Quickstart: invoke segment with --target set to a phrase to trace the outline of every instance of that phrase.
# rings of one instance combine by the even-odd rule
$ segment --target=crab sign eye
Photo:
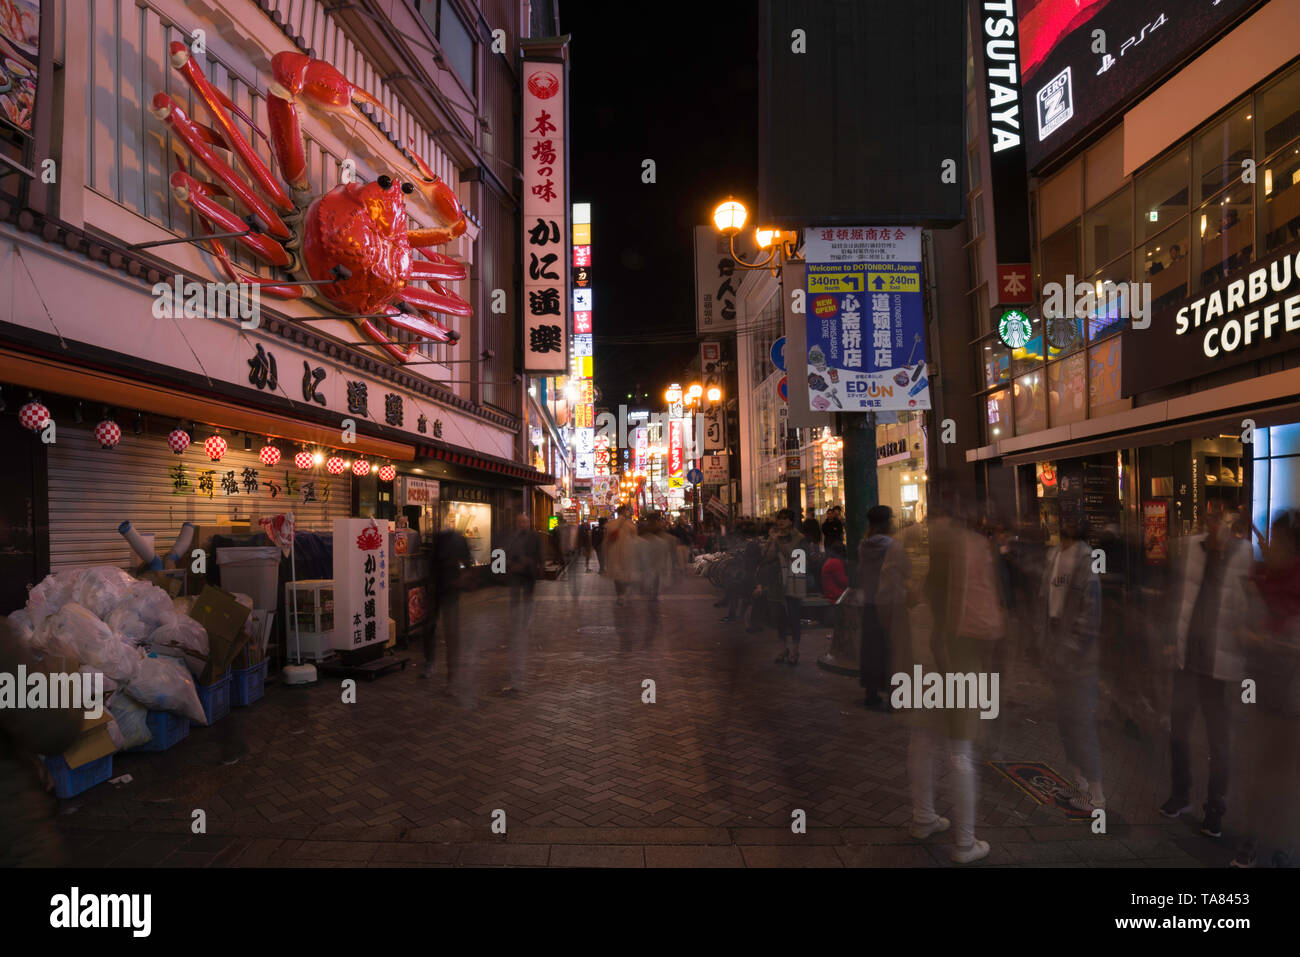
[[[404,182],[401,187],[402,193],[409,195],[414,192],[414,187],[412,183],[408,182]]]
[[[391,188],[393,182],[392,178],[387,175],[382,175],[378,177],[377,182],[380,188],[385,191]]]

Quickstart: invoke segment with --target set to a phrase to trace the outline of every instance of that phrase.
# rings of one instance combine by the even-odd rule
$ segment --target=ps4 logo
[[[1073,115],[1073,109],[1071,79],[1071,68],[1067,66],[1064,70],[1039,90],[1036,96],[1039,137],[1040,142],[1069,120]]]

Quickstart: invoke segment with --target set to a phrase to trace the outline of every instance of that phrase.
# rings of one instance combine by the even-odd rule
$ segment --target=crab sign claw
[[[414,150],[414,141],[408,138],[408,151],[415,163],[419,176],[419,181],[414,184],[424,195],[432,207],[441,225],[454,229],[451,238],[461,235],[465,230],[465,213],[455,193],[447,183],[440,178]]]
[[[355,114],[352,103],[366,103],[384,112],[389,113],[374,96],[351,83],[338,70],[328,63],[297,52],[285,51],[272,56],[272,82],[269,88],[268,107],[271,129],[271,144],[282,174],[295,190],[304,193],[309,189],[306,158],[297,106],[299,100],[314,108],[337,114]]]

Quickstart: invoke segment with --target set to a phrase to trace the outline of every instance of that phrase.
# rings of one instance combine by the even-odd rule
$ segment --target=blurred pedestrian
[[[894,666],[890,630],[901,630],[907,618],[906,584],[911,574],[910,562],[900,542],[890,536],[894,532],[892,511],[888,506],[878,505],[869,510],[867,537],[859,544],[858,557],[859,573],[864,603],[861,613],[861,631],[859,679],[864,691],[864,705],[874,710],[892,711],[889,701]],[[893,640],[900,647],[908,647],[907,636],[893,635]]]
[[[580,523],[578,538],[578,547],[584,559],[584,570],[589,572],[591,559],[593,550],[593,544],[592,535],[593,531],[589,522],[584,521]]]
[[[1049,551],[1044,568],[1036,618],[1044,667],[1053,686],[1059,730],[1073,788],[1068,801],[1075,809],[1087,811],[1105,807],[1098,725],[1099,638],[1101,618],[1101,582],[1093,567],[1086,520],[1061,521],[1061,544]]]
[[[1159,811],[1172,819],[1192,809],[1190,801],[1192,782],[1190,740],[1192,724],[1198,709],[1204,716],[1210,756],[1207,792],[1201,831],[1209,837],[1219,838],[1226,809],[1230,755],[1230,702],[1243,675],[1241,643],[1253,607],[1248,590],[1254,555],[1248,541],[1233,536],[1221,510],[1212,504],[1206,509],[1203,532],[1183,539],[1174,570],[1171,616],[1175,670],[1171,719],[1172,794]]]
[[[1257,703],[1247,710],[1246,733],[1241,736],[1245,791],[1244,836],[1232,865],[1236,867],[1254,867],[1259,857],[1276,867],[1292,867],[1300,840],[1300,816],[1295,812],[1300,800],[1300,512],[1288,509],[1276,514],[1266,542],[1262,540],[1263,564],[1256,570],[1255,581],[1263,607],[1262,622],[1249,633],[1245,649],[1246,673],[1256,678]]]
[[[820,570],[820,590],[823,597],[833,604],[838,601],[840,597],[848,587],[848,582],[843,545],[833,543],[827,546],[825,557]]]
[[[648,520],[645,533],[639,537],[642,543],[641,554],[643,565],[643,579],[647,595],[652,602],[658,602],[661,586],[666,581],[670,581],[674,573],[673,560],[675,541],[668,535],[664,524],[658,516],[653,516]]]
[[[763,561],[775,569],[779,584],[768,584],[766,594],[770,612],[773,616],[784,649],[774,662],[798,665],[802,620],[802,600],[807,594],[807,550],[800,545],[807,541],[794,531],[793,514],[789,508],[778,511],[776,522],[763,547]],[[802,555],[796,556],[796,550],[804,551]]]
[[[837,505],[833,505],[827,510],[826,517],[821,525],[822,539],[825,547],[829,550],[832,545],[838,544],[841,549],[845,549],[845,528],[843,518],[843,508]]]
[[[640,572],[640,557],[637,526],[632,520],[626,507],[618,510],[615,520],[609,523],[605,537],[606,561],[610,575],[614,580],[618,606],[624,606],[626,599],[626,594],[632,584],[636,582]]]
[[[521,512],[516,516],[515,529],[508,540],[506,548],[507,574],[509,578],[511,619],[512,625],[509,641],[509,678],[501,693],[509,695],[518,693],[524,690],[529,645],[531,638],[534,593],[537,580],[543,570],[543,556],[540,535],[533,529],[529,517]]]
[[[599,574],[605,574],[605,542],[607,518],[602,516],[598,521],[597,526],[592,531],[592,548],[597,557]]]
[[[430,575],[426,587],[431,606],[423,638],[425,664],[421,678],[434,678],[436,659],[436,638],[440,617],[447,651],[447,688],[450,693],[472,694],[471,660],[473,654],[463,647],[459,616],[460,591],[468,582],[472,558],[466,537],[451,528],[437,532],[431,544],[429,559]]]

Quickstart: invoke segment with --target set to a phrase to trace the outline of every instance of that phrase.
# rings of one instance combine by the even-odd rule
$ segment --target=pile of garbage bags
[[[202,725],[207,723],[195,682],[206,666],[209,648],[208,636],[203,626],[188,614],[194,598],[174,598],[151,582],[138,580],[119,567],[97,566],[53,573],[32,589],[25,607],[9,615],[9,619],[36,656],[69,656],[80,663],[82,673],[103,673],[106,705],[111,716],[109,732],[116,744],[124,749],[146,744],[153,738],[144,721],[149,710],[172,712]],[[252,598],[236,595],[237,599],[251,608]]]

